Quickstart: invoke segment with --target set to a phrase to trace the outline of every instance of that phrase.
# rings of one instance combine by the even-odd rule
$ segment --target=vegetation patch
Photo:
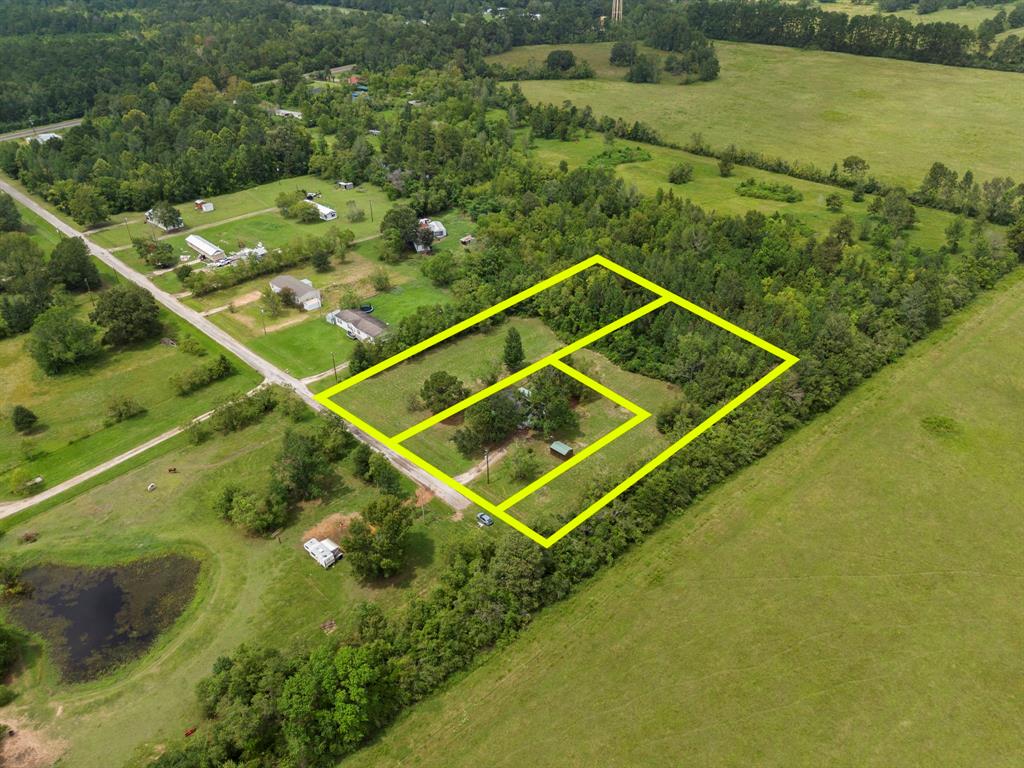
[[[790,184],[769,181],[751,178],[747,178],[736,187],[736,192],[741,196],[781,201],[791,203],[798,202],[803,199],[803,195]]]
[[[594,156],[588,162],[588,166],[612,167],[622,164],[650,161],[652,156],[647,150],[639,146],[622,146],[609,148]]]

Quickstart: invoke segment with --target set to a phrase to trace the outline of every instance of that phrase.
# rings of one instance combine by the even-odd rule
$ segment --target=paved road
[[[58,131],[79,125],[82,122],[83,118],[77,118],[47,125],[13,131],[6,133],[0,134],[0,141],[14,140],[27,138],[35,134]]]
[[[282,385],[292,389],[317,411],[327,411],[314,398],[307,386],[299,379],[285,372],[252,351],[198,312],[183,304],[175,296],[160,288],[145,276],[123,263],[108,250],[99,246],[16,188],[0,179],[0,188],[67,236],[82,237],[92,253],[100,260],[126,279],[149,291],[158,302],[198,330],[229,350],[264,377],[266,381]],[[439,498],[457,510],[466,509],[471,504],[463,496],[362,431],[350,427],[355,436],[386,456],[400,471],[415,482],[428,488]],[[36,495],[32,500],[40,500]]]

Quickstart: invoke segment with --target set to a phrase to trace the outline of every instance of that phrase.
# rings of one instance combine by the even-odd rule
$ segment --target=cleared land
[[[487,381],[494,381],[505,375],[501,362],[507,330],[513,324],[520,334],[527,362],[534,361],[564,346],[542,321],[531,318],[514,318],[510,322],[479,332],[468,333],[434,348],[366,380],[335,396],[335,401],[385,433],[395,434],[416,424],[430,416],[430,412],[424,409],[412,411],[408,407],[413,398],[418,395],[425,379],[435,371],[445,371],[461,379],[471,392],[482,389]]]
[[[997,5],[976,5],[972,3],[954,8],[943,8],[932,13],[924,14],[917,13],[916,7],[898,11],[881,11],[877,4],[860,4],[841,0],[837,2],[815,3],[821,11],[845,13],[849,16],[860,15],[890,15],[906,19],[916,24],[925,23],[953,23],[975,28],[984,20],[992,18],[1002,10],[1008,13],[1014,8],[1012,3]]]
[[[961,172],[970,168],[979,180],[999,176],[1024,177],[1024,155],[1020,151],[1020,117],[1024,112],[1024,88],[1019,74],[951,67],[752,44],[715,42],[722,68],[719,80],[683,87],[668,77],[658,85],[634,85],[624,81],[625,70],[608,65],[610,44],[522,47],[489,59],[513,65],[543,60],[552,48],[569,48],[594,66],[597,79],[574,81],[528,81],[520,84],[530,101],[560,104],[567,99],[580,106],[590,105],[596,114],[642,121],[660,130],[666,139],[685,145],[693,133],[701,133],[714,148],[735,145],[786,159],[812,162],[826,170],[849,154],[861,155],[872,165],[872,173],[884,181],[916,187],[933,162],[941,161]]]
[[[635,185],[640,192],[648,194],[671,189],[676,196],[687,199],[708,210],[728,215],[742,215],[752,209],[768,215],[778,212],[792,214],[820,233],[826,233],[844,214],[853,218],[859,229],[869,218],[868,207],[873,198],[869,196],[859,203],[852,200],[853,193],[847,190],[741,166],[735,166],[732,176],[723,178],[719,172],[717,160],[678,150],[617,140],[614,147],[640,146],[651,155],[651,160],[617,165],[614,170],[629,184]],[[583,165],[607,149],[602,136],[594,135],[567,143],[554,139],[535,140],[533,153],[542,161],[556,166],[564,159],[571,168]],[[955,217],[951,214],[924,207],[917,207],[918,223],[906,235],[909,246],[935,250],[945,243],[944,229]],[[803,196],[802,200],[790,203],[743,196],[737,192],[738,184],[747,179],[790,186]],[[680,163],[693,166],[693,179],[685,184],[670,184],[667,177],[671,168]],[[844,203],[841,212],[830,212],[824,203],[830,194],[838,194]],[[992,226],[990,230],[995,232],[1002,228]]]
[[[0,340],[0,400],[5,410],[0,416],[0,499],[14,498],[9,477],[19,467],[36,476],[42,476],[46,486],[52,486],[129,449],[207,411],[235,392],[247,391],[257,384],[261,377],[209,339],[192,330],[168,312],[161,311],[161,318],[171,335],[193,337],[207,353],[205,357],[193,356],[155,341],[120,350],[103,352],[97,359],[65,374],[46,376],[25,350],[28,333]],[[177,395],[170,381],[175,374],[204,363],[223,351],[235,364],[236,374],[184,398]],[[25,231],[48,254],[59,238],[57,231],[20,205]],[[137,417],[111,425],[105,423],[108,405],[114,396],[131,396],[147,410]],[[40,424],[28,435],[16,433],[6,411],[15,404],[25,405],[37,414]],[[93,298],[87,294],[75,297],[83,318],[91,311]],[[111,270],[98,263],[105,282],[113,281]]]
[[[1020,688],[1024,587],[1020,556],[1024,535],[1020,509],[1024,480],[1015,461],[1024,427],[1024,359],[1017,332],[1024,321],[1024,275],[1016,274],[970,310],[753,466],[728,482],[570,600],[546,612],[511,648],[504,648],[447,691],[423,704],[345,766],[541,766],[636,765],[882,766],[1013,765],[1024,748]]]
[[[124,763],[140,743],[159,744],[201,720],[194,697],[194,684],[209,673],[215,660],[244,642],[262,643],[285,649],[302,647],[321,638],[320,623],[334,619],[341,634],[350,630],[357,604],[363,600],[378,601],[387,611],[404,604],[409,595],[428,590],[448,542],[480,534],[472,522],[452,523],[450,510],[434,500],[420,510],[410,536],[409,567],[391,580],[370,586],[357,582],[345,562],[325,572],[302,551],[304,532],[333,515],[347,515],[361,509],[376,493],[352,475],[347,463],[340,467],[346,488],[329,502],[303,505],[297,520],[282,533],[279,540],[251,538],[219,519],[210,506],[216,491],[227,482],[255,488],[263,483],[289,421],[273,414],[263,423],[227,437],[216,437],[196,449],[179,439],[174,450],[128,471],[111,473],[106,483],[46,511],[7,521],[0,551],[22,563],[55,562],[104,566],[150,555],[179,552],[200,558],[203,564],[196,599],[175,626],[143,658],[96,682],[73,686],[61,685],[47,656],[33,652],[31,668],[17,679],[16,715],[43,729],[47,738],[64,741],[69,750],[60,764],[72,768],[106,768]],[[22,532],[38,532],[38,543],[18,544]],[[157,490],[147,494],[147,483],[156,482]]]

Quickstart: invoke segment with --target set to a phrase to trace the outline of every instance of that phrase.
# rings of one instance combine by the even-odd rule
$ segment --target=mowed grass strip
[[[450,509],[435,501],[417,510],[409,539],[408,566],[397,576],[381,583],[363,584],[354,577],[346,561],[325,572],[301,549],[306,532],[331,515],[349,515],[362,509],[377,492],[353,476],[349,462],[339,464],[340,492],[328,502],[303,504],[295,521],[276,539],[250,537],[219,518],[211,505],[219,489],[230,482],[251,489],[263,488],[285,430],[296,425],[272,413],[263,423],[227,436],[218,436],[198,447],[182,445],[154,460],[113,477],[103,484],[23,522],[7,520],[0,553],[26,565],[43,562],[106,565],[176,551],[200,558],[203,564],[196,599],[179,621],[143,658],[95,682],[71,686],[60,684],[47,655],[32,654],[33,666],[16,681],[18,715],[66,750],[59,763],[70,768],[106,768],[126,764],[141,744],[159,745],[202,720],[194,693],[196,682],[209,675],[217,658],[245,643],[264,644],[294,653],[323,640],[322,621],[334,620],[342,637],[352,630],[358,604],[373,600],[389,612],[404,606],[409,596],[430,589],[447,545],[480,534],[473,521],[452,522]],[[37,543],[19,544],[19,537],[28,530],[39,535]],[[156,491],[146,492],[149,482],[156,482]]]
[[[665,139],[685,145],[693,133],[702,133],[706,142],[719,149],[731,144],[794,161],[811,162],[826,170],[850,154],[860,155],[871,164],[871,173],[886,182],[916,187],[935,160],[962,172],[970,168],[979,180],[1008,175],[1019,181],[1024,175],[1024,154],[1020,150],[1020,120],[1024,110],[1024,91],[1019,74],[761,45],[717,41],[715,45],[721,62],[721,77],[712,82],[680,87],[670,76],[654,86],[625,83],[625,70],[608,65],[610,43],[521,47],[488,59],[509,64],[542,62],[552,48],[568,48],[594,66],[598,79],[573,81],[531,81],[520,83],[524,94],[533,102],[560,104],[567,99],[581,107],[589,104],[596,114],[641,121],[659,130]]]
[[[367,749],[343,763],[346,768],[609,765],[680,766],[888,766],[1012,765],[1021,752],[1024,703],[1019,694],[1024,597],[1020,560],[1024,529],[1020,506],[1024,485],[1018,462],[1024,395],[1024,356],[1016,332],[1024,322],[1024,274],[1015,274],[969,310],[753,466],[737,475],[569,600],[547,611],[510,647],[505,647],[443,693],[418,706]]]

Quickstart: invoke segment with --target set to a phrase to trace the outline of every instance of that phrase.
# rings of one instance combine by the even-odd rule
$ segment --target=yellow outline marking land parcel
[[[317,394],[316,399],[322,404],[543,547],[550,547],[577,527],[794,365],[799,359],[785,351],[600,255],[595,255],[371,367]],[[552,534],[545,537],[507,512],[512,506],[625,433],[651,415],[619,394],[591,379],[565,363],[564,358],[653,311],[670,303],[679,306],[779,358],[782,362],[674,443],[665,449]],[[603,267],[656,294],[657,299],[543,358],[396,435],[386,435],[334,401],[333,396],[392,367],[553,286],[592,267]],[[555,367],[631,412],[634,416],[573,457],[499,504],[494,504],[401,445],[405,440],[456,414],[547,366]]]

